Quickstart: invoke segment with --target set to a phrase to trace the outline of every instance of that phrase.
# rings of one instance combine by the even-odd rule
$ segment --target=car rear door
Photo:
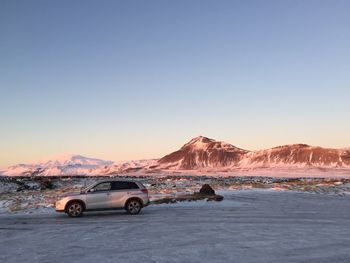
[[[111,188],[111,192],[109,196],[109,204],[111,208],[121,208],[125,206],[125,203],[129,197],[130,196],[130,192],[138,188],[137,184],[133,183],[134,182],[114,181],[116,182],[112,182]]]
[[[109,208],[109,198],[111,187],[111,183],[109,182],[103,182],[99,184],[98,184],[91,189],[90,190],[86,195],[86,207],[88,210],[92,210],[103,209]]]

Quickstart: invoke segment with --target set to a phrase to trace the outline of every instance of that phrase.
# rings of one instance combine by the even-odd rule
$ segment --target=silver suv
[[[134,215],[139,213],[141,209],[149,204],[148,190],[140,182],[130,181],[105,180],[93,184],[85,188],[79,193],[68,195],[56,202],[55,206],[56,212],[64,212],[71,217],[81,217],[84,211],[91,211],[115,209],[125,209],[130,214]]]

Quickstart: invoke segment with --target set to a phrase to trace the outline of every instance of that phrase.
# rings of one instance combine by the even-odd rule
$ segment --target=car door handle
[[[111,193],[107,193],[107,196],[111,195]]]

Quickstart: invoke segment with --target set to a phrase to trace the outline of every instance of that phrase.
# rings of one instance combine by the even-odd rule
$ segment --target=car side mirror
[[[95,189],[93,188],[88,191],[90,192],[95,192]]]

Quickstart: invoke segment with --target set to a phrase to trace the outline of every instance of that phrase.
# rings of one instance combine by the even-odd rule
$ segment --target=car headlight
[[[62,199],[59,200],[55,202],[57,203],[55,203],[57,207],[58,206],[63,205],[64,204],[64,200]]]

